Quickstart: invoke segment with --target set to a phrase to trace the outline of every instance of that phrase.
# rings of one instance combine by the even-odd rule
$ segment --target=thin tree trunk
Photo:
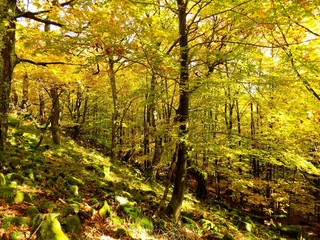
[[[116,151],[116,146],[118,142],[118,132],[119,128],[118,123],[119,114],[118,107],[117,93],[116,84],[116,74],[114,68],[114,61],[112,56],[109,56],[109,77],[111,88],[113,103],[112,123],[111,129],[112,127],[111,144],[111,154],[110,156],[112,161],[115,160],[116,156],[117,156]]]
[[[15,21],[13,18],[16,14],[16,0],[1,0],[0,9],[0,69],[0,129],[0,152],[4,151],[7,134],[8,122],[8,112],[10,96],[11,84],[13,70],[17,62],[15,51],[15,27],[16,29]]]
[[[179,20],[179,28],[180,38],[179,42],[180,52],[180,81],[179,85],[180,91],[179,107],[177,113],[178,121],[180,125],[179,129],[178,152],[178,156],[176,167],[176,171],[174,183],[174,187],[171,199],[167,207],[167,211],[169,215],[172,215],[175,219],[179,218],[184,195],[184,190],[186,182],[187,149],[186,139],[188,131],[187,127],[187,123],[189,116],[189,98],[188,87],[187,87],[189,78],[188,61],[188,37],[186,21],[187,12],[186,9],[187,2],[183,0],[177,0]]]
[[[39,93],[39,111],[40,123],[41,125],[45,124],[47,120],[46,119],[45,106],[44,89],[42,85],[42,80],[39,80],[41,84],[40,83],[39,90],[40,88]]]
[[[28,75],[26,72],[23,78],[22,94],[21,109],[22,110],[27,112],[28,110],[28,101],[29,85],[29,80]]]
[[[155,73],[152,73],[152,75],[150,87],[150,95],[149,93],[150,104],[148,107],[149,114],[148,112],[147,116],[150,116],[152,130],[150,135],[154,135],[154,143],[155,143],[154,147],[154,151],[153,158],[151,164],[148,169],[148,175],[155,177],[155,174],[154,169],[160,162],[163,149],[162,143],[163,141],[162,137],[157,133],[157,121],[156,100],[156,77]]]
[[[56,85],[52,85],[50,89],[50,93],[52,100],[52,106],[51,123],[51,127],[52,139],[55,144],[59,145],[60,143],[60,129],[59,125],[60,109],[60,104],[59,99],[60,95],[58,91],[58,87]]]

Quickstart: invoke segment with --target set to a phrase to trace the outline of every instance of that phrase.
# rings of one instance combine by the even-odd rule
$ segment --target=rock
[[[104,203],[103,207],[99,210],[99,214],[102,218],[107,217],[111,215],[111,209],[107,202],[108,201],[104,201]]]
[[[34,206],[29,206],[26,210],[27,214],[32,218],[33,218],[39,214],[39,210]]]
[[[291,237],[296,238],[300,238],[302,234],[302,227],[299,225],[289,225],[283,226],[279,225],[278,228],[282,234],[285,234]]]
[[[69,233],[80,234],[82,231],[81,221],[77,215],[71,215],[73,216],[68,216],[64,221],[64,228],[67,233]]]
[[[235,239],[231,234],[227,233],[223,236],[223,238],[221,239],[226,240],[235,240]]]

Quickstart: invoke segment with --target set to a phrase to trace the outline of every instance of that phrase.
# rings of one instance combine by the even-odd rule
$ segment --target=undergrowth
[[[31,125],[19,123],[17,119],[11,118],[10,123],[8,151],[2,155],[0,181],[0,233],[1,239],[54,239],[60,240],[67,239],[287,239],[279,237],[279,231],[274,231],[261,224],[255,223],[247,216],[243,216],[237,211],[230,211],[214,203],[200,203],[191,194],[187,194],[184,202],[181,220],[177,222],[167,217],[162,210],[155,214],[159,202],[163,194],[164,188],[160,183],[150,183],[139,171],[122,162],[111,163],[108,157],[94,150],[85,148],[68,138],[64,138],[61,146],[52,145],[49,136],[45,135],[41,145],[35,149],[39,140],[40,133]]]

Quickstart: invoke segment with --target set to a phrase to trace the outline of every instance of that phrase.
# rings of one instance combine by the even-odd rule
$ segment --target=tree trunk
[[[46,123],[45,105],[44,89],[42,85],[43,84],[40,84],[39,89],[40,87],[39,94],[39,110],[40,124],[42,125]],[[42,81],[43,80],[39,80],[40,82],[41,83]]]
[[[0,151],[3,151],[5,148],[5,144],[7,135],[8,121],[8,112],[10,96],[11,84],[13,70],[17,62],[15,51],[15,29],[16,27],[14,18],[16,11],[16,0],[1,0],[0,7],[0,50],[1,54],[0,61],[0,119]]]
[[[118,132],[119,128],[118,123],[119,114],[118,107],[117,95],[116,82],[116,74],[114,68],[114,61],[112,56],[109,56],[109,78],[111,87],[113,103],[112,125],[111,145],[111,152],[110,156],[112,161],[114,160],[117,155],[116,147],[118,140]]]
[[[23,111],[28,112],[28,96],[29,90],[28,92],[29,84],[29,80],[28,75],[26,72],[23,78],[22,94],[21,109]]]
[[[178,219],[180,215],[182,203],[184,195],[184,191],[186,180],[187,149],[187,145],[186,141],[188,130],[187,126],[187,122],[189,117],[189,103],[188,82],[189,78],[188,63],[188,37],[186,21],[187,12],[186,9],[187,2],[183,0],[177,0],[178,10],[179,14],[179,28],[180,38],[179,42],[180,52],[180,81],[179,85],[180,91],[179,107],[177,113],[178,122],[180,123],[179,131],[178,150],[178,157],[176,167],[176,171],[174,183],[174,187],[171,199],[167,207],[167,211],[169,215],[172,215],[176,219]]]
[[[151,132],[149,128],[148,132],[150,133],[150,136],[154,135],[154,152],[152,161],[150,166],[148,166],[148,175],[153,177],[154,179],[155,175],[154,168],[160,163],[161,157],[163,150],[162,142],[163,142],[162,136],[158,134],[157,129],[157,121],[156,100],[156,76],[154,72],[152,74],[151,82],[150,86],[149,103],[147,108],[148,112],[147,116],[149,117],[148,127],[149,127],[151,123],[152,128]]]
[[[59,145],[60,143],[60,129],[59,125],[60,109],[60,104],[59,100],[60,94],[58,91],[58,86],[54,85],[50,88],[50,93],[52,100],[52,104],[51,123],[51,127],[52,139],[55,144]]]

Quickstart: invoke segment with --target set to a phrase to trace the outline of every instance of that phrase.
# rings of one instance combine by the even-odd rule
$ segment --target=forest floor
[[[221,205],[208,202],[206,204],[198,202],[190,192],[186,194],[182,209],[181,221],[175,221],[167,217],[162,209],[155,214],[164,191],[164,185],[158,182],[151,182],[143,176],[142,172],[123,162],[110,163],[109,157],[93,149],[83,147],[69,138],[63,138],[61,146],[50,145],[50,137],[45,135],[41,145],[35,149],[41,134],[31,123],[22,123],[11,117],[9,133],[9,150],[4,154],[0,171],[0,239],[41,239],[45,240],[84,239],[231,239],[304,239],[300,226],[291,226],[297,235],[288,236],[271,222],[267,225],[256,222],[236,209],[226,209]]]

